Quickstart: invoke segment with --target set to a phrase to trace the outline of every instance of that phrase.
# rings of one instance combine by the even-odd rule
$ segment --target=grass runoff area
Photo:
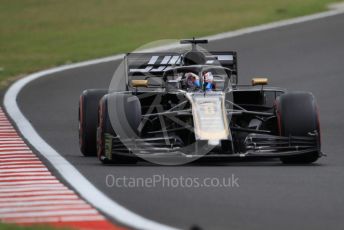
[[[327,5],[335,0],[196,0],[79,0],[0,0],[0,82],[4,85],[7,79],[16,78],[35,71],[51,67],[130,51],[148,42],[160,39],[175,39],[197,37],[214,34],[246,27],[327,10]]]
[[[70,230],[72,229],[64,228],[56,228],[46,225],[37,225],[25,226],[21,226],[13,224],[8,224],[0,223],[0,230]]]

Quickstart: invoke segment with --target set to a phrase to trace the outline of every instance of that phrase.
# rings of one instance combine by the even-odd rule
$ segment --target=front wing
[[[177,137],[168,137],[168,142],[164,137],[135,139],[128,139],[124,140],[113,136],[107,135],[107,146],[104,157],[111,160],[114,155],[121,157],[130,157],[148,159],[156,159],[160,158],[165,160],[181,158],[198,159],[222,159],[222,160],[238,158],[242,159],[247,158],[276,158],[299,155],[308,153],[317,152],[319,156],[323,156],[320,149],[320,141],[319,134],[315,131],[306,136],[291,136],[287,137],[265,134],[249,134],[244,141],[244,146],[247,151],[229,153],[215,152],[209,151],[209,153],[202,156],[196,153],[192,154],[186,154],[183,150],[182,141]]]

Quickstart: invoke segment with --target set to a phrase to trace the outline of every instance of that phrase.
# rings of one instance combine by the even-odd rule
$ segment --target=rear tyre
[[[303,92],[294,92],[292,93],[287,93],[282,95],[277,99],[276,108],[279,129],[280,135],[284,136],[288,136],[292,135],[297,136],[308,136],[308,133],[316,131],[319,135],[319,142],[320,140],[320,130],[319,121],[316,102],[314,97],[311,93]],[[286,164],[309,164],[316,161],[319,157],[319,151],[294,156],[282,157],[281,161]]]
[[[137,158],[134,156],[127,157],[116,153],[112,151],[112,143],[111,136],[116,137],[117,135],[112,125],[111,120],[117,124],[121,125],[126,124],[130,125],[126,129],[130,131],[136,131],[141,121],[141,105],[139,99],[135,96],[123,94],[108,94],[103,97],[100,101],[99,106],[99,116],[97,132],[97,154],[100,161],[105,164],[132,164],[137,162]],[[132,154],[126,147],[123,143],[121,149],[125,149],[120,153]],[[110,103],[114,107],[108,108]],[[117,111],[117,110],[122,110],[123,107],[123,113]],[[120,136],[125,136],[122,132]],[[112,111],[115,109],[116,111]]]
[[[89,89],[91,90],[86,90],[80,95],[79,106],[79,144],[81,152],[85,156],[96,156],[97,151],[96,146],[96,134],[98,115],[98,105],[99,101],[104,95],[108,93],[108,90],[102,89]]]

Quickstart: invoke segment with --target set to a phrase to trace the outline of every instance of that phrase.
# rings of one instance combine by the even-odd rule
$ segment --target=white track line
[[[5,138],[1,138],[3,139],[0,139],[1,143],[11,144],[12,143],[17,144],[26,143],[24,141],[19,139],[15,140],[11,139],[13,140],[9,139],[6,140]]]
[[[68,200],[66,199],[75,200],[80,200],[80,198],[76,195],[72,195],[72,194],[70,195],[64,195],[54,196],[48,195],[44,196],[32,197],[16,197],[0,198],[0,203],[2,202],[6,202],[13,201],[11,202],[24,201],[40,201],[47,200]]]
[[[48,171],[48,169],[46,168],[21,168],[19,169],[4,169],[6,170],[0,169],[1,174],[2,173],[16,172],[20,173],[18,172],[37,172]]]
[[[0,171],[1,172],[0,177],[1,179],[1,177],[16,176],[47,176],[52,174],[49,172],[33,172],[17,173],[18,172],[12,173],[14,172],[10,173],[4,173]]]
[[[26,144],[24,142],[20,143],[5,143],[1,142],[0,145],[2,147],[6,146],[7,147],[14,147],[12,146],[21,147],[26,146]]]
[[[78,199],[79,200],[63,200],[57,201],[53,200],[43,201],[22,201],[8,202],[4,202],[0,203],[1,206],[4,207],[21,207],[26,206],[33,207],[31,206],[57,205],[69,205],[67,204],[73,205],[84,204],[86,203],[82,200]]]
[[[27,186],[31,185],[35,186],[42,185],[55,185],[60,184],[62,183],[57,180],[53,180],[47,181],[48,180],[45,180],[41,181],[22,181],[4,182],[0,182],[0,188],[3,188],[11,186],[13,187],[13,186],[17,187],[18,186],[22,186],[27,185]]]
[[[0,141],[22,141],[22,139],[20,138],[6,137],[0,137]]]
[[[76,210],[81,209],[93,209],[91,206],[85,203],[84,204],[80,204],[76,205],[75,204],[63,205],[59,205],[41,206],[23,207],[7,207],[2,205],[2,208],[0,209],[0,213],[4,213],[23,212],[33,211],[54,210],[59,210],[72,209]]]
[[[15,180],[43,180],[47,179],[56,180],[56,177],[51,175],[46,175],[48,176],[17,176],[1,178],[0,180],[2,181]]]
[[[10,150],[8,151],[15,150],[19,150],[17,151],[22,150],[31,150],[27,147],[22,147],[18,146],[20,147],[0,147],[0,151],[2,152],[6,151]]]
[[[23,166],[21,165],[9,165],[11,166],[5,165],[7,166],[1,166],[1,172],[3,168],[4,169],[15,169],[15,168],[19,169],[23,169]],[[40,168],[44,168],[46,167],[41,164],[31,164],[33,165],[28,165],[27,164],[26,169],[32,168],[30,169]]]
[[[5,154],[1,155],[0,154],[0,158],[2,162],[6,161],[10,161],[13,160],[11,161],[15,160],[13,159],[14,157],[16,161],[20,161],[33,160],[39,159],[36,155],[32,154],[28,156],[28,155],[13,154],[9,155],[3,155]]]
[[[58,72],[117,60],[123,59],[123,54],[109,57],[58,67],[38,72],[30,75],[18,81],[11,86],[6,93],[4,99],[4,105],[9,115],[16,124],[19,130],[22,134],[38,152],[44,156],[66,181],[83,197],[94,206],[111,217],[124,224],[134,228],[154,230],[172,229],[171,227],[161,224],[143,217],[127,209],[108,197],[93,185],[72,165],[66,160],[41,137],[33,127],[21,111],[17,103],[17,98],[20,91],[29,83],[40,78],[48,76]],[[329,11],[308,16],[301,17],[267,24],[238,30],[207,37],[205,38],[211,41],[230,38],[243,35],[272,29],[313,20],[324,18],[340,14],[344,10],[335,8]],[[157,48],[151,50],[162,50],[174,47],[175,43],[171,45]]]
[[[16,154],[20,155],[21,154],[30,155],[34,156],[33,152],[31,150],[29,151],[12,151],[4,152],[0,152],[0,156],[14,155],[14,154],[18,155]]]
[[[93,216],[87,215],[83,216],[79,216],[61,217],[53,217],[27,218],[23,218],[17,219],[19,218],[11,219],[4,219],[4,222],[17,223],[31,223],[36,222],[34,223],[42,222],[40,223],[55,222],[70,222],[89,221],[98,221],[105,220],[105,218],[99,215],[91,215]]]
[[[42,164],[42,162],[38,160],[34,160],[36,161],[18,161],[4,162],[0,162],[0,167],[4,166],[2,165],[8,165],[6,166],[13,165],[23,165],[25,166],[35,164]]]
[[[69,189],[61,185],[59,186],[52,186],[48,187],[44,186],[33,186],[22,188],[18,188],[16,185],[15,187],[13,186],[9,188],[8,187],[4,188],[0,187],[0,193],[4,194],[6,193],[21,192],[25,192],[42,191],[48,191],[52,190],[53,191],[57,191],[61,190],[64,191]]]
[[[13,159],[13,157],[16,157],[18,159],[39,159],[38,157],[33,154],[29,155],[27,154],[23,155],[25,154],[20,155],[22,154],[4,154],[0,155],[1,162],[2,161],[3,161],[7,159]]]
[[[29,198],[30,198],[43,195],[57,195],[61,194],[66,195],[71,195],[75,194],[74,191],[68,189],[64,189],[62,190],[44,191],[24,191],[14,192],[2,193],[0,194],[0,198],[18,197]]]
[[[49,180],[44,180],[42,181],[21,181],[5,182],[0,182],[0,187],[10,186],[27,185],[41,185],[54,184],[58,184],[62,183],[57,180],[53,180],[47,181]]]
[[[36,211],[38,212],[22,213],[0,213],[0,218],[11,218],[22,217],[34,217],[53,216],[63,215],[67,216],[70,215],[89,214],[98,214],[98,211],[94,209],[91,209],[87,210],[65,210],[59,211],[61,210],[56,210],[51,212],[41,211],[43,212]]]
[[[32,156],[25,158],[15,158],[17,159],[13,160],[13,157],[17,157],[15,156],[10,156],[12,157],[10,160],[9,158],[11,157],[4,157],[0,156],[1,162],[15,162],[13,161],[19,162],[26,162],[37,161],[40,159],[33,155]]]

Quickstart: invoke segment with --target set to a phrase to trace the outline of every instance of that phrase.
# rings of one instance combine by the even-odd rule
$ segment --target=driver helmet
[[[186,73],[186,81],[187,87],[192,89],[199,88],[200,88],[201,85],[200,82],[199,76],[193,73],[189,72],[190,73]]]
[[[212,90],[214,86],[213,81],[214,78],[212,73],[210,72],[205,72],[203,73],[205,88],[207,91]]]

